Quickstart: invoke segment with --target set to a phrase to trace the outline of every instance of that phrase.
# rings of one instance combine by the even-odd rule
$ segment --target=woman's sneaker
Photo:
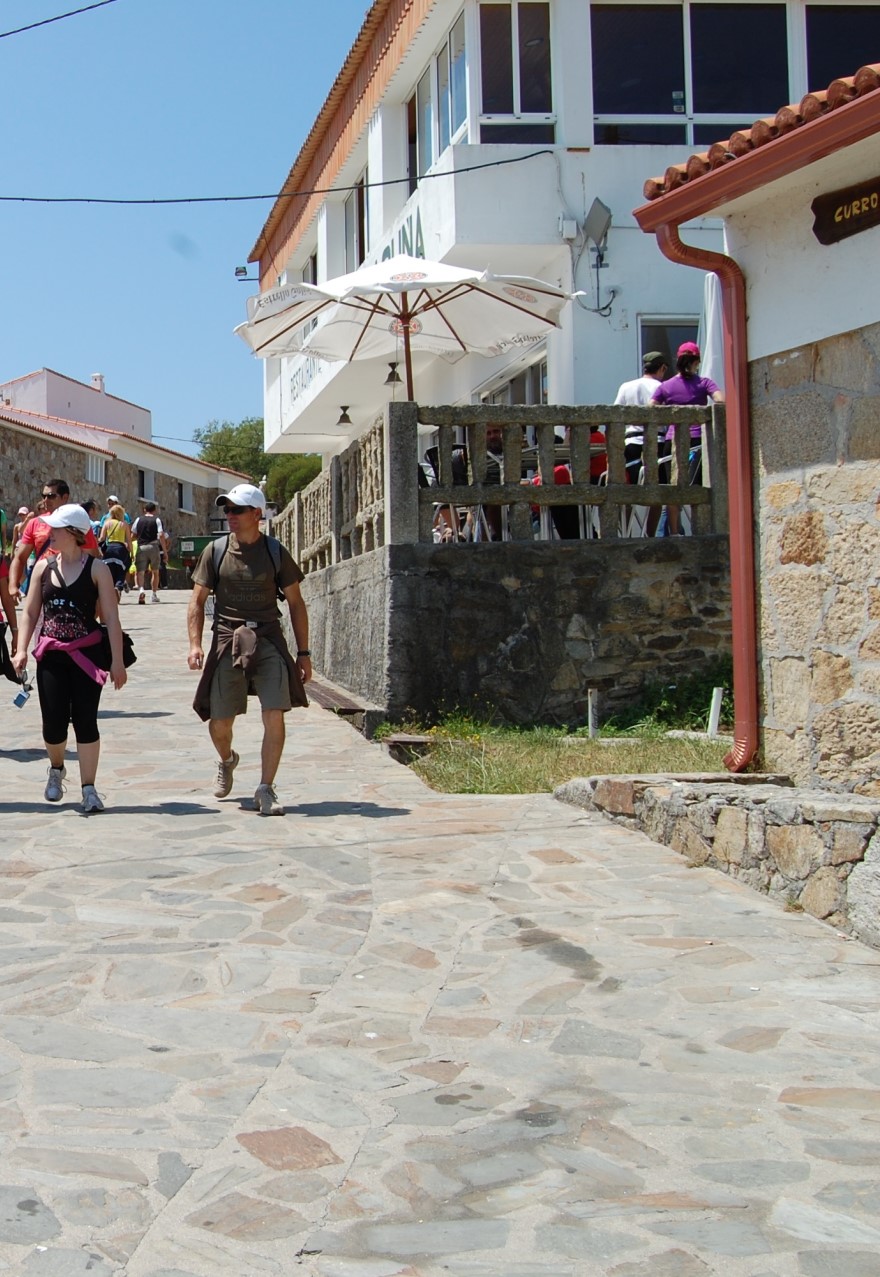
[[[95,788],[93,785],[84,785],[82,788],[82,800],[81,809],[85,815],[104,811],[104,805]]]
[[[285,814],[285,808],[278,800],[274,787],[267,784],[261,784],[257,789],[254,796],[254,808],[262,816],[280,816]]]
[[[48,773],[48,777],[44,793],[45,801],[55,803],[61,801],[64,791],[62,783],[66,775],[65,766],[58,768],[49,766]]]

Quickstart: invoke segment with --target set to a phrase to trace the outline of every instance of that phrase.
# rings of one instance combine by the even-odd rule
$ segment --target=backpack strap
[[[213,577],[212,590],[216,596],[219,580],[220,566],[227,553],[229,546],[229,533],[224,537],[215,538],[212,544],[212,557]]]

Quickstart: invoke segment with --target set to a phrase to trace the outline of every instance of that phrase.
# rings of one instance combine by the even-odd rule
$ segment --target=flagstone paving
[[[184,595],[164,594],[162,606],[122,608],[140,657],[124,692],[104,694],[101,816],[81,817],[74,759],[63,803],[47,806],[37,704],[3,710],[0,895],[0,1272],[49,1277],[271,1277],[298,1272],[324,1277],[571,1277],[604,1273],[612,1277],[875,1277],[880,1271],[880,954],[620,827],[546,797],[438,796],[326,710],[295,711],[278,787],[289,814],[267,821],[243,806],[258,782],[259,715],[250,713],[235,736],[242,759],[229,800],[212,799],[214,764],[205,729],[189,708],[195,680],[185,667]]]

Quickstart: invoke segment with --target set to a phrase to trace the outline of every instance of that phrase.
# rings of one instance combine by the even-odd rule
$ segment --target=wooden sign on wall
[[[880,177],[839,191],[822,195],[813,200],[811,207],[814,217],[813,232],[821,244],[830,245],[875,226],[880,225]]]

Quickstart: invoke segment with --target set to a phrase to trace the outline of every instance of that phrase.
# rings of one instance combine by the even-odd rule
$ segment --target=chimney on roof
[[[100,373],[95,373],[91,375],[91,383],[93,388],[100,393],[104,393],[105,389],[104,375]]]

